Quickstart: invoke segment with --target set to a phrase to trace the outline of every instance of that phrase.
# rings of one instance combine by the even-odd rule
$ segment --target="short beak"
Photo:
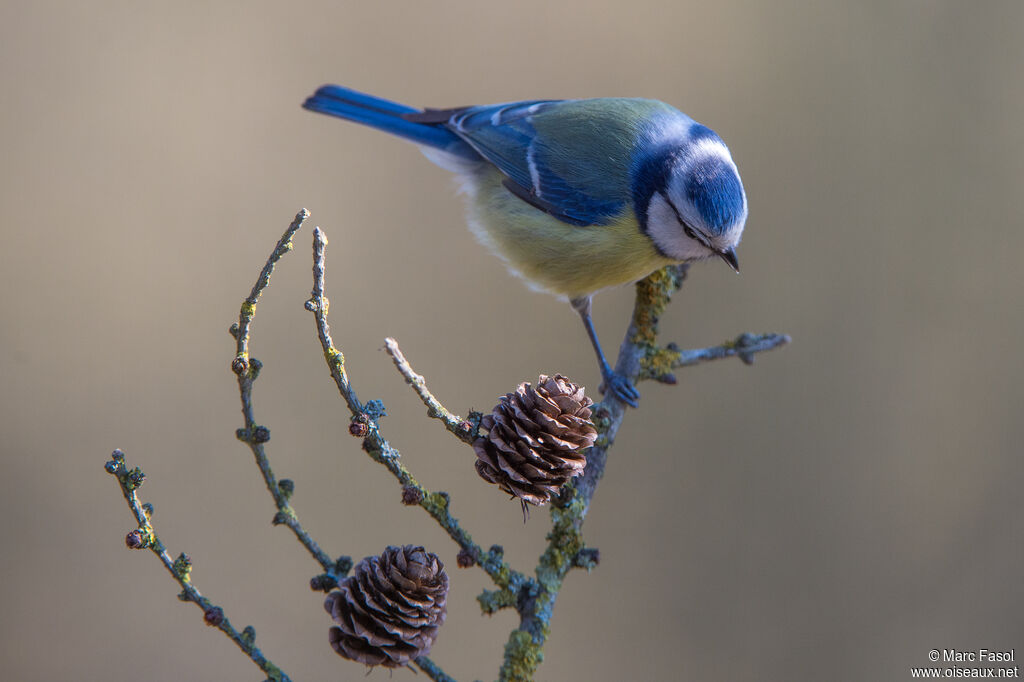
[[[738,259],[734,249],[731,248],[723,251],[716,251],[716,254],[736,272],[739,273]]]

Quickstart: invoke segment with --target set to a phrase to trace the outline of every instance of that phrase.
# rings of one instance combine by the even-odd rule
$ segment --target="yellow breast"
[[[633,211],[606,225],[575,226],[556,219],[512,195],[501,183],[503,176],[493,168],[476,176],[470,191],[470,224],[478,239],[505,261],[509,269],[538,288],[572,298],[584,296],[604,288],[632,282],[674,261],[658,254],[650,240],[641,233]]]

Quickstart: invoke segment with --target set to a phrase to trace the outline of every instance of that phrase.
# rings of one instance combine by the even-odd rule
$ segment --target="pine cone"
[[[338,625],[330,629],[329,640],[335,651],[343,657],[372,666],[381,665],[391,668],[404,666],[412,659],[428,653],[446,616],[446,600],[448,589],[448,577],[438,557],[419,546],[407,545],[403,547],[387,547],[381,555],[365,558],[356,565],[352,574],[340,582],[336,591],[331,592],[324,602],[325,609]]]
[[[592,401],[584,395],[584,389],[561,375],[551,377],[540,375],[536,390],[528,383],[521,384],[515,392],[502,397],[491,413],[482,418],[481,426],[489,431],[487,435],[476,440],[473,445],[478,458],[475,464],[479,475],[515,497],[535,505],[543,505],[569,480],[583,472],[586,462],[584,450],[593,445],[598,434],[590,419]]]

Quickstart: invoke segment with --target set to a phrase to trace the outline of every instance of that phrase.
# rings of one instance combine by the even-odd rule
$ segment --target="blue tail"
[[[407,114],[420,114],[420,110],[335,85],[324,85],[302,104],[305,109],[360,123],[404,138],[418,144],[434,148],[476,161],[480,157],[469,145],[441,124],[412,122],[403,117]]]

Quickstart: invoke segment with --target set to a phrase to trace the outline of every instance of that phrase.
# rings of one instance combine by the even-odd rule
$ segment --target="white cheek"
[[[661,252],[678,261],[687,261],[707,258],[714,254],[710,250],[685,235],[673,209],[660,193],[654,193],[648,208],[647,234]]]

